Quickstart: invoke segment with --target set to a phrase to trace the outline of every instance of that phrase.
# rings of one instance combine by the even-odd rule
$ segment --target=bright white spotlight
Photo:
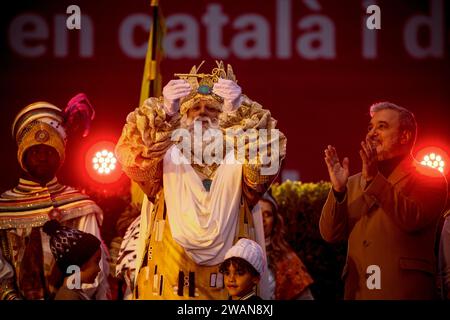
[[[444,173],[445,163],[442,159],[444,158],[442,156],[433,152],[429,154],[426,154],[420,162],[422,165],[430,167]]]
[[[96,152],[94,157],[92,159],[93,168],[98,174],[103,175],[108,175],[113,171],[116,169],[116,164],[117,160],[112,152],[105,149],[102,150],[97,152]]]

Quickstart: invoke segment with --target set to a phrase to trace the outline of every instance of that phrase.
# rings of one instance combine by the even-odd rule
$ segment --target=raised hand
[[[344,192],[345,190],[349,175],[349,160],[346,156],[343,160],[341,164],[337,154],[336,149],[329,144],[325,150],[325,162],[327,166],[330,178],[333,188],[337,192]]]
[[[362,141],[361,144],[362,149],[359,151],[362,162],[362,176],[365,180],[369,182],[374,179],[378,172],[378,158],[376,148],[377,147],[373,147],[370,143]]]
[[[223,79],[219,79],[214,85],[213,89],[213,93],[224,98],[224,102],[223,111],[228,112],[235,110],[240,106],[242,89],[237,83],[231,80]]]
[[[169,81],[163,89],[164,105],[165,111],[170,115],[172,115],[180,110],[180,99],[190,94],[192,88],[186,80],[180,79],[178,80],[173,80]]]

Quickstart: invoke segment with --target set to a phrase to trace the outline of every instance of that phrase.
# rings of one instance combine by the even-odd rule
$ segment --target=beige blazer
[[[424,167],[416,163],[410,156],[398,165],[387,179],[380,172],[368,186],[360,173],[349,178],[345,197],[339,204],[332,189],[323,208],[319,224],[322,237],[329,242],[348,240],[347,260],[343,273],[345,284],[345,299],[432,299],[436,297],[435,277],[436,267],[434,250],[437,222],[444,210],[447,197],[447,182],[443,176],[430,177],[422,173]],[[375,273],[379,275],[379,288],[373,286],[376,282]],[[369,266],[379,267],[379,272],[373,271]]]

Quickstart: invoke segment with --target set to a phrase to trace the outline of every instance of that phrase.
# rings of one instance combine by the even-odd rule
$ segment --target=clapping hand
[[[333,188],[336,192],[344,192],[345,190],[349,175],[349,160],[346,156],[343,160],[341,164],[337,154],[336,150],[333,146],[329,145],[325,150],[325,160],[328,170],[330,178]]]
[[[359,152],[362,160],[362,177],[368,182],[372,181],[378,173],[378,158],[376,148],[369,143],[362,140],[361,144],[362,148]]]

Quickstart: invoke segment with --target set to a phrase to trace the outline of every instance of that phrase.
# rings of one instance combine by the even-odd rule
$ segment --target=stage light
[[[443,173],[444,171],[445,166],[445,162],[441,160],[443,158],[439,155],[437,155],[433,153],[429,154],[431,155],[426,155],[421,162],[422,165],[431,167],[432,168],[436,169]]]
[[[101,141],[91,146],[87,152],[85,156],[85,167],[87,172],[89,176],[95,183],[99,183],[103,185],[109,185],[116,182],[120,179],[123,174],[120,167],[114,154],[114,150],[115,146],[112,142],[106,141]]]
[[[104,149],[100,152],[101,151],[97,152],[96,153],[92,160],[93,165],[93,169],[97,171],[100,175],[106,174],[107,175],[114,171],[116,168],[115,164],[117,160],[112,152],[106,149]]]
[[[447,153],[443,150],[439,148],[435,147],[428,147],[423,149],[418,152],[416,158],[420,163],[423,166],[432,168],[446,175],[449,170],[447,163],[449,162]]]

